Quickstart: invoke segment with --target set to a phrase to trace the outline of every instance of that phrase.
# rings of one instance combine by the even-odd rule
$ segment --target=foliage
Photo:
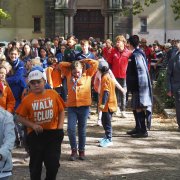
[[[123,14],[126,15],[130,13],[133,13],[131,14],[136,15],[144,11],[144,7],[148,7],[153,4],[158,2],[158,0],[133,0],[131,8],[129,7],[123,7]],[[174,20],[175,18],[175,20],[180,19],[180,0],[173,0],[171,6],[172,9],[175,16]],[[167,1],[169,0],[165,0]]]
[[[144,11],[144,8],[142,7],[147,6],[148,7],[152,4],[157,2],[157,0],[145,0],[142,2],[141,2],[138,0],[133,0],[132,11],[133,15],[135,15],[140,13]]]
[[[159,97],[163,103],[166,109],[167,108],[171,108],[175,107],[175,101],[173,97],[171,97],[167,96],[167,84],[166,80],[167,78],[166,73],[167,75],[166,70],[165,68],[164,70],[160,70],[157,81],[155,89],[155,92]]]
[[[180,0],[173,0],[173,4],[171,5],[173,12],[175,15],[175,20],[180,19]]]
[[[2,9],[0,9],[0,20],[5,19],[9,19],[10,17],[10,15]]]

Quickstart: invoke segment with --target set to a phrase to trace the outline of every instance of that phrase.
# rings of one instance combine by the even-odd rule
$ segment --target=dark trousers
[[[112,115],[113,113],[109,111],[107,112],[102,112],[102,119],[101,117],[103,127],[105,131],[105,134],[106,138],[111,140],[112,138],[112,128],[111,123]]]
[[[115,92],[116,90],[116,92],[118,107],[119,107],[121,111],[125,111],[126,103],[126,93],[123,94],[120,90],[116,88]],[[126,88],[126,79],[120,78],[116,78],[116,79],[120,85],[124,88]]]
[[[142,132],[143,133],[147,132],[147,130],[145,122],[145,112],[143,111],[139,112],[133,111],[135,118],[136,123],[136,127],[134,128],[136,128],[138,132]]]
[[[42,165],[44,162],[44,164],[46,168],[46,176],[45,180],[55,180],[60,165],[59,163],[61,152],[61,145],[64,135],[64,134],[63,130],[59,130],[57,129],[55,130],[45,130],[41,133],[37,135],[34,131],[29,134],[27,138],[28,138],[29,149],[30,161],[29,165],[30,173],[31,180],[41,180]]]
[[[175,93],[175,103],[176,113],[177,123],[180,128],[180,90],[177,90]]]

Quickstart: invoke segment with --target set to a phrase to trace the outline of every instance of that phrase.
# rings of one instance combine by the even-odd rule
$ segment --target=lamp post
[[[166,43],[167,35],[167,0],[164,0],[164,43]]]

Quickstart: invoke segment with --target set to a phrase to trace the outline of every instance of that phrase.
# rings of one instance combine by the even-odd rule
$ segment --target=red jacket
[[[128,64],[128,60],[131,54],[131,52],[126,48],[121,52],[116,48],[114,48],[113,54],[111,60],[109,60],[109,63],[112,71],[116,79],[117,78],[121,78],[125,79],[126,77],[126,72]]]
[[[107,47],[104,47],[102,51],[103,53],[103,57],[109,64],[109,60],[113,59],[112,58],[113,53],[114,49],[112,46],[109,50]]]

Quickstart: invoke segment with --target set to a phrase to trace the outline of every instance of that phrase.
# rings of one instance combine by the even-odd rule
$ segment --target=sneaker
[[[122,110],[121,114],[121,118],[126,118],[127,116],[124,110],[123,112]]]
[[[102,126],[102,122],[101,119],[98,119],[97,124],[98,126]]]
[[[98,140],[99,144],[100,143],[108,138],[104,137]]]
[[[71,154],[69,158],[70,161],[75,161],[77,157],[77,150],[76,149],[72,149]]]
[[[104,139],[106,140],[100,142],[99,146],[102,147],[106,147],[114,145],[112,144],[114,143],[110,140],[108,139]]]
[[[118,107],[116,112],[115,113],[116,117],[117,116],[121,114],[120,108]]]
[[[85,151],[83,151],[79,150],[79,160],[85,160],[86,159],[85,156]]]

